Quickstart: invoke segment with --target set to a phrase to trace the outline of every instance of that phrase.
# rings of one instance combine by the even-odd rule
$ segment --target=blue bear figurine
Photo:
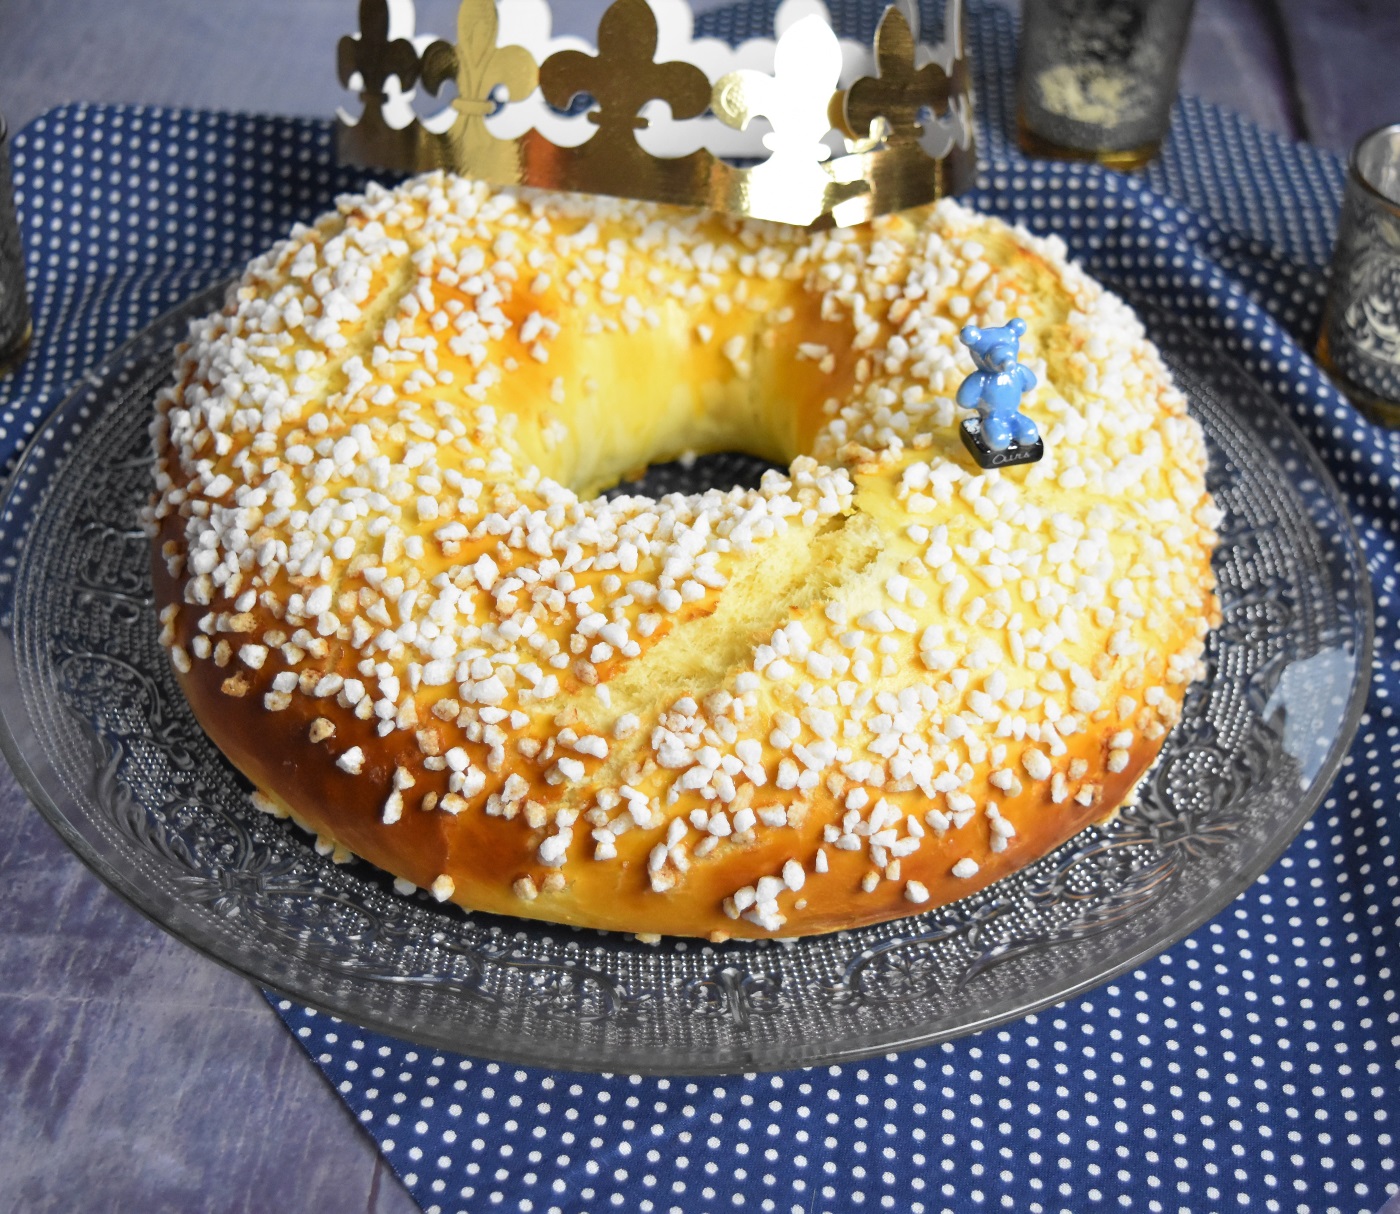
[[[983,329],[968,325],[961,330],[960,340],[970,351],[977,369],[960,386],[956,398],[959,407],[977,410],[980,420],[980,433],[986,447],[995,452],[1004,452],[1014,442],[1027,448],[1039,442],[1040,436],[1035,421],[1020,411],[1022,397],[1037,385],[1034,372],[1018,361],[1020,339],[1026,332],[1026,323],[1017,317],[1003,327]]]

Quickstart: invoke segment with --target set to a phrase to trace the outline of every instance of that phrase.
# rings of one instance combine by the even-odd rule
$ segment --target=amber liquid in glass
[[[1355,407],[1377,424],[1394,429],[1400,429],[1400,402],[1388,401],[1376,396],[1355,384],[1339,370],[1330,355],[1327,322],[1325,318],[1316,349],[1318,361]]]
[[[1130,149],[1090,149],[1060,145],[1045,138],[1032,130],[1023,114],[1018,112],[1017,125],[1019,147],[1027,154],[1036,157],[1074,160],[1096,163],[1115,170],[1129,171],[1144,167],[1157,157],[1163,144],[1160,139]]]

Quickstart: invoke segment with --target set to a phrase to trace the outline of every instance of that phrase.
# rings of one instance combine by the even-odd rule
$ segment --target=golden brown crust
[[[329,331],[268,322],[261,302],[297,299],[299,251],[324,257],[335,233],[370,221],[414,233],[380,198],[304,234],[252,273],[221,319],[209,322],[162,408],[160,496],[152,513],[156,596],[180,681],[200,722],[272,807],[396,876],[463,906],[578,925],[656,934],[765,937],[836,930],[898,917],[967,896],[1113,813],[1155,759],[1215,620],[1203,446],[1155,356],[1124,310],[1062,261],[1061,253],[954,207],[827,239],[823,256],[804,253],[800,237],[763,232],[782,246],[781,267],[732,267],[697,299],[691,261],[668,267],[654,300],[634,281],[643,320],[589,331],[584,303],[600,308],[605,287],[565,299],[557,282],[514,288],[503,302],[505,332],[486,343],[506,385],[489,399],[515,411],[510,430],[474,412],[484,402],[459,390],[473,370],[472,354],[439,349],[430,396],[455,397],[471,434],[437,436],[408,496],[382,481],[399,539],[360,518],[314,572],[264,546],[315,528],[314,500],[296,488],[298,514],[240,495],[238,484],[271,486],[268,469],[310,481],[318,449],[330,501],[353,504],[367,482],[331,445],[367,423],[380,449],[404,453],[399,402],[376,404],[377,384],[408,396],[407,370],[380,358],[365,381],[300,363],[321,381],[300,383],[291,360],[335,350]],[[768,494],[661,511],[660,529],[707,533],[791,507],[790,521],[743,546],[715,546],[711,535],[635,559],[635,576],[662,585],[684,545],[712,544],[672,606],[647,608],[618,597],[631,587],[588,559],[560,585],[591,589],[635,652],[602,640],[587,606],[539,594],[531,649],[499,628],[521,625],[520,598],[500,579],[543,568],[551,549],[489,521],[533,508],[559,528],[572,510],[588,527],[651,526],[656,509],[592,507],[586,496],[636,463],[674,454],[676,442],[749,447],[794,463],[793,478]],[[947,405],[918,413],[906,388],[947,399],[959,313],[991,322],[1021,311],[1044,378],[1042,423],[1053,449],[1044,466],[1019,474],[979,474],[960,452]],[[388,251],[340,332],[363,354],[385,339],[380,301],[412,294]],[[438,680],[421,632],[432,587],[460,602],[463,639]],[[289,366],[281,383],[304,399],[256,435],[259,366]],[[693,251],[730,241],[739,255],[762,251],[748,227],[712,222],[671,239]],[[665,213],[612,206],[596,218],[606,232],[650,232]],[[469,525],[444,532],[459,492],[448,481],[488,482],[479,512],[454,507]],[[844,282],[822,273],[823,264],[862,276],[868,332]],[[192,561],[209,535],[224,562],[222,583]],[[657,388],[676,367],[687,389],[658,417]],[[907,358],[893,370],[875,354],[906,332]],[[360,699],[322,681],[329,675],[373,685]],[[901,265],[906,290],[888,291],[882,258]],[[562,325],[543,351],[536,310]],[[405,187],[408,213],[438,188]],[[541,487],[537,466],[583,496]],[[472,466],[497,452],[509,457],[492,476]],[[429,334],[416,310],[393,322]],[[319,613],[308,607],[319,587],[330,590]]]
[[[821,825],[841,815],[828,796],[815,801],[797,840],[772,835],[715,865],[692,870],[683,889],[655,893],[645,878],[646,849],[637,847],[619,863],[572,866],[564,889],[552,892],[535,854],[543,833],[516,821],[470,814],[455,819],[434,813],[409,813],[394,830],[380,824],[380,809],[395,767],[407,752],[381,747],[370,729],[336,705],[330,709],[340,737],[376,756],[367,779],[351,776],[335,767],[333,751],[306,743],[306,731],[316,714],[304,705],[269,730],[266,713],[229,704],[209,666],[199,666],[179,679],[193,709],[227,757],[262,790],[309,832],[425,889],[443,873],[454,878],[454,901],[468,908],[591,928],[684,936],[760,938],[773,934],[724,912],[723,903],[734,891],[781,869],[788,857],[821,847]],[[1101,740],[1072,750],[1100,775],[1100,790],[1090,803],[1052,804],[1048,784],[1032,785],[1000,810],[1018,832],[1001,854],[989,851],[987,825],[980,819],[901,860],[901,881],[882,880],[868,893],[861,884],[873,867],[864,853],[827,849],[830,870],[821,880],[821,897],[787,911],[781,936],[817,934],[878,923],[958,900],[1038,860],[1088,826],[1111,816],[1155,761],[1162,742],[1135,745],[1129,765],[1116,774],[1105,771],[1108,746]],[[903,894],[908,880],[920,881],[930,893],[926,904],[912,905]],[[972,879],[952,876],[953,865],[969,855],[980,864]],[[514,887],[528,877],[539,893],[523,899]],[[445,793],[441,778],[425,790]]]

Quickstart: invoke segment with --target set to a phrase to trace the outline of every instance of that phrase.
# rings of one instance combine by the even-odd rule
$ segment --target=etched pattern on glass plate
[[[1146,311],[1145,318],[1210,437],[1213,488],[1227,515],[1216,565],[1225,619],[1208,647],[1209,677],[1191,691],[1184,717],[1132,806],[1013,877],[952,905],[898,922],[804,941],[715,946],[684,940],[649,946],[630,937],[472,914],[394,892],[390,878],[359,862],[337,867],[296,828],[256,812],[243,779],[223,760],[190,714],[157,641],[145,539],[135,521],[149,490],[148,418],[189,319],[219,306],[216,288],[162,319],[87,380],[35,439],[11,486],[0,527],[0,688],[6,755],[37,805],[89,866],[140,909],[188,943],[265,985],[367,1026],[439,1047],[527,1062],[581,1068],[675,1073],[777,1068],[856,1057],[964,1034],[1056,1002],[1140,963],[1218,912],[1280,854],[1322,797],[1344,754],[1363,704],[1371,643],[1369,589],[1357,544],[1335,490],[1298,431],[1256,385],[1177,322]],[[654,494],[758,478],[765,464],[726,454],[651,470],[639,488]]]

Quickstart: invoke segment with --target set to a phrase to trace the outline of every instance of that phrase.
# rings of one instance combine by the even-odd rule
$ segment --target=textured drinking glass
[[[4,119],[0,114],[0,375],[21,357],[28,344],[32,332],[29,306],[26,294],[24,264],[14,204],[8,153],[7,129]]]
[[[1024,0],[1018,79],[1018,131],[1022,148],[1032,155],[1091,160],[1119,169],[1137,168],[1155,158],[1166,133],[1195,0]]]
[[[1332,267],[1330,291],[1319,346],[1319,356],[1354,403],[1375,420],[1388,426],[1400,427],[1400,123],[1379,129],[1362,138],[1353,151]]]

